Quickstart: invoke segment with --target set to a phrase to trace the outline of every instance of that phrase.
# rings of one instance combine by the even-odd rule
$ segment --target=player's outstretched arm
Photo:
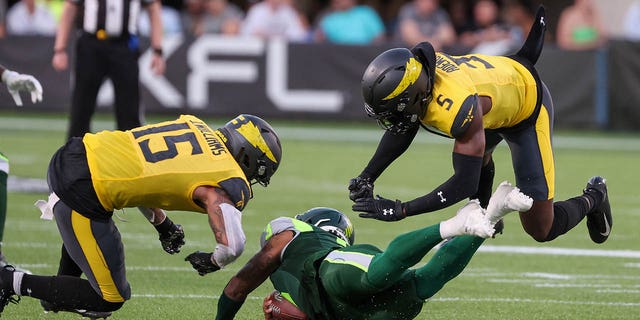
[[[159,239],[163,248],[167,253],[172,254],[179,253],[181,248],[185,243],[184,239],[185,235],[182,226],[179,224],[175,224],[166,214],[162,209],[158,208],[138,207],[139,210],[156,229],[159,234]]]
[[[43,90],[39,81],[31,75],[18,73],[14,71],[10,70],[3,66],[0,66],[0,76],[2,81],[6,86],[14,101],[19,106],[23,105],[20,95],[20,91],[29,92],[33,103],[42,101]]]
[[[417,127],[405,133],[397,133],[389,131],[385,132],[373,156],[365,168],[359,176],[354,178],[349,181],[349,198],[353,201],[364,198],[373,198],[373,183],[391,163],[406,151],[414,139],[420,126],[415,126]]]
[[[190,262],[195,270],[201,275],[216,271],[235,261],[242,253],[244,249],[246,238],[242,228],[241,219],[241,212],[234,206],[226,192],[222,189],[210,186],[199,186],[194,192],[194,200],[206,210],[209,220],[210,227],[215,237],[217,244],[215,250],[211,253],[199,251],[193,253],[187,256],[185,260]]]
[[[232,319],[239,310],[248,295],[266,280],[280,265],[280,261],[281,253],[289,242],[293,239],[294,233],[285,231],[272,236],[265,244],[259,252],[251,258],[243,268],[232,278],[224,289],[219,301],[216,317],[217,320]]]

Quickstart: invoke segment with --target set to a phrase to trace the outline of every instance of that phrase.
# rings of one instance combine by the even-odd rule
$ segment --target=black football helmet
[[[335,235],[348,243],[348,245],[353,245],[355,238],[355,231],[351,222],[347,216],[341,212],[335,209],[324,207],[316,207],[295,216],[296,219],[320,228]]]
[[[244,172],[247,179],[251,184],[258,183],[263,186],[267,186],[271,177],[277,169],[281,161],[282,150],[280,141],[278,136],[274,130],[265,120],[253,115],[241,114],[227,123],[222,127],[217,130],[221,133],[225,144],[233,156]]]
[[[365,106],[365,110],[369,116],[375,118],[383,129],[399,133],[404,133],[419,125],[420,119],[424,116],[431,94],[433,83],[433,75],[435,68],[435,53],[429,43],[424,44],[432,49],[427,51],[429,56],[424,59],[419,59],[407,48],[396,48],[388,50],[377,56],[367,67],[362,78],[362,90]]]

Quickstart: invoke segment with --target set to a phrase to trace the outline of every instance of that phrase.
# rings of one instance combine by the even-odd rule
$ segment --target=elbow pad
[[[238,209],[231,205],[223,202],[220,206],[223,215],[228,245],[218,244],[214,250],[213,257],[217,265],[221,268],[237,259],[241,255],[244,250],[246,238],[242,228],[241,219],[241,213]]]
[[[428,194],[410,201],[403,204],[407,216],[434,211],[451,206],[461,200],[469,197],[477,192],[482,164],[482,157],[465,155],[453,152],[452,160],[455,174],[444,183]]]

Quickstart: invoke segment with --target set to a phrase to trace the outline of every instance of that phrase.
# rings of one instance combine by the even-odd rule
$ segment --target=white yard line
[[[383,131],[374,127],[370,129],[327,128],[312,128],[289,125],[279,125],[278,132],[283,139],[310,141],[368,142],[378,142]],[[640,139],[634,138],[617,137],[575,136],[555,135],[554,140],[554,148],[561,148],[590,150],[640,151]],[[0,118],[0,128],[4,130],[19,130],[32,131],[65,132],[68,128],[67,119],[55,119],[26,117],[6,117]],[[451,144],[451,140],[430,134],[422,134],[417,136],[415,142],[420,143]],[[91,127],[96,131],[114,129],[114,121],[94,120]]]
[[[505,298],[472,298],[450,297],[445,297],[441,298],[434,298],[427,301],[430,302],[437,302],[441,303],[458,302],[480,302],[503,303],[521,303],[544,304],[544,305],[551,304],[582,305],[596,305],[605,306],[628,307],[640,307],[640,303],[630,302],[610,302],[588,301],[579,301],[573,300],[569,301],[557,300],[535,299]],[[155,299],[159,298],[172,299],[219,299],[220,295],[184,295],[162,294],[132,294],[133,297],[138,298],[148,298]],[[265,297],[251,295],[246,298],[253,300],[261,300]]]

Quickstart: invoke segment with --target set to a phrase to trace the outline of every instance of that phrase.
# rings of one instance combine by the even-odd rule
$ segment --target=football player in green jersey
[[[354,210],[362,212],[361,217],[391,221],[448,207],[466,198],[477,198],[485,207],[491,193],[495,169],[492,154],[499,142],[505,140],[510,148],[517,186],[526,194],[534,199],[533,207],[519,216],[525,231],[538,242],[550,241],[567,232],[586,217],[590,238],[598,244],[608,239],[612,225],[611,212],[605,180],[597,175],[589,180],[582,194],[567,200],[554,202],[555,169],[552,148],[553,118],[553,105],[549,91],[540,79],[534,66],[542,50],[545,27],[543,7],[538,10],[536,20],[522,49],[510,57],[479,55],[453,56],[435,52],[429,43],[422,43],[410,50],[401,48],[385,51],[371,62],[363,74],[362,87],[366,112],[387,129],[372,158],[359,176],[350,181],[349,188]],[[373,183],[393,161],[406,151],[421,127],[453,139],[453,176],[429,193],[410,201],[392,200],[373,196]]]
[[[0,313],[9,302],[16,301],[13,295],[33,297],[42,300],[45,310],[74,312],[90,317],[105,317],[121,307],[131,296],[131,289],[126,277],[124,248],[117,228],[112,218],[113,212],[122,208],[139,207],[157,229],[163,249],[171,254],[178,253],[185,240],[182,228],[171,221],[164,210],[176,210],[197,212],[206,216],[217,243],[213,252],[194,252],[185,258],[201,276],[216,271],[231,263],[244,251],[245,237],[241,223],[241,211],[253,196],[251,185],[257,183],[266,186],[280,164],[282,151],[279,138],[271,126],[261,118],[251,115],[239,115],[217,130],[211,129],[205,122],[191,115],[182,115],[177,120],[148,125],[125,131],[104,131],[71,139],[55,153],[49,165],[48,182],[52,191],[48,201],[38,203],[44,217],[50,219],[54,217],[63,241],[62,255],[57,276],[28,275],[9,266],[0,269]]]
[[[42,101],[42,87],[39,81],[31,75],[18,73],[0,65],[0,76],[1,82],[5,84],[14,101],[18,106],[22,106],[22,101],[20,96],[20,92],[29,92],[32,102],[35,103]],[[0,267],[5,267],[8,263],[5,256],[2,252],[2,245],[7,209],[7,183],[9,171],[9,160],[5,155],[0,152]],[[20,269],[21,271],[29,273],[27,269]]]
[[[270,222],[261,236],[261,249],[227,284],[219,300],[216,319],[233,319],[248,295],[268,278],[283,297],[303,312],[310,319],[413,319],[421,311],[424,301],[435,294],[449,281],[461,273],[484,240],[494,234],[493,223],[512,211],[525,211],[532,205],[532,200],[504,181],[491,198],[487,210],[482,209],[477,200],[471,200],[457,212],[456,216],[440,223],[403,234],[392,240],[385,251],[368,244],[354,244],[354,229],[347,216],[334,209],[326,208],[315,208],[293,218],[281,217]],[[413,269],[408,269],[419,263],[430,250],[444,239],[454,237],[441,247],[426,265]],[[268,320],[271,310],[267,307],[264,311]]]

